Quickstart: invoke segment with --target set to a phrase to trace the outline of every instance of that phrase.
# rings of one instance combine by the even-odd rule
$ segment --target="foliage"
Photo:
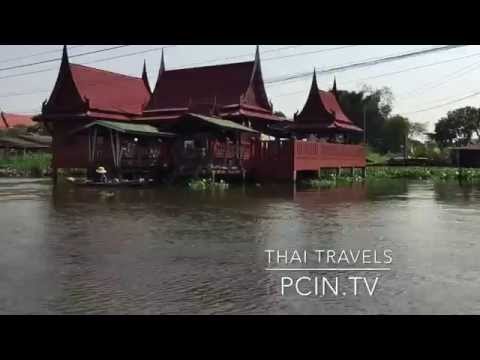
[[[311,188],[331,188],[335,187],[364,181],[363,177],[359,176],[346,176],[342,175],[338,176],[334,173],[327,175],[325,175],[319,178],[308,179],[302,180],[300,184],[303,186]]]
[[[216,190],[225,190],[229,188],[229,184],[220,179],[220,182],[214,182],[213,180],[209,179],[192,179],[188,181],[187,185],[189,189],[195,191]]]
[[[435,125],[435,132],[433,136],[435,140],[441,147],[456,146],[464,146],[472,143],[472,139],[475,134],[478,138],[480,134],[480,109],[469,106],[448,112],[446,117],[441,118]]]
[[[440,168],[416,167],[376,167],[368,169],[368,178],[388,178],[392,179],[401,178],[408,179],[425,180],[429,179],[434,180],[458,180],[467,181],[480,180],[480,169],[468,169],[446,168],[438,167]]]
[[[339,101],[346,115],[360,128],[364,128],[364,115],[365,115],[367,126],[366,136],[368,144],[378,151],[381,150],[385,152],[386,145],[382,133],[384,125],[392,110],[393,96],[389,88],[384,88],[375,90],[365,86],[360,92],[351,91],[338,91]],[[361,137],[364,135],[358,135]]]
[[[51,154],[40,153],[38,154],[28,154],[24,157],[21,155],[14,157],[0,159],[0,169],[3,169],[2,174],[10,176],[35,177],[39,177],[43,176],[47,173],[50,166],[51,160]]]
[[[388,156],[381,154],[375,151],[372,147],[368,146],[367,149],[367,161],[371,164],[384,164],[388,160]]]
[[[406,140],[408,136],[410,124],[408,119],[401,116],[397,115],[391,117],[386,120],[383,128],[383,132],[384,145],[381,150],[397,153],[401,151],[406,144]]]

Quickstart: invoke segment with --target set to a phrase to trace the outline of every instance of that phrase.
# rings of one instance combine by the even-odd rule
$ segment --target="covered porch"
[[[140,176],[156,177],[159,170],[169,168],[169,144],[176,135],[168,132],[162,132],[153,126],[128,122],[117,122],[98,120],[76,128],[67,135],[71,138],[78,137],[86,137],[88,146],[88,162],[87,177],[94,178],[96,168],[101,166],[107,169],[109,175],[114,177],[131,179]]]

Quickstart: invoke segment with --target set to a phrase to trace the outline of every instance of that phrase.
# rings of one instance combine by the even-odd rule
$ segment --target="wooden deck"
[[[344,169],[342,168],[354,169],[358,168],[365,169],[366,165],[366,152],[363,145],[338,144],[300,141],[289,140],[287,141],[268,142],[264,141],[255,144],[252,148],[252,156],[246,162],[246,169],[251,173],[254,178],[264,180],[285,180],[296,181],[298,172],[311,171],[319,171],[322,169]]]

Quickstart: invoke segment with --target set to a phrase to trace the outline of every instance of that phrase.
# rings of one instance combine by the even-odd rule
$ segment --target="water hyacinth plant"
[[[447,168],[441,167],[437,168],[427,167],[372,167],[368,169],[368,178],[390,178],[392,179],[399,178],[421,180],[446,180],[475,181],[480,180],[480,169],[469,169]]]
[[[192,179],[188,181],[187,185],[190,190],[196,191],[217,190],[225,190],[229,188],[229,184],[221,180],[218,182],[216,182],[210,179]]]
[[[301,185],[311,188],[333,188],[333,187],[355,183],[363,182],[365,180],[360,176],[344,176],[333,173],[328,175],[327,175],[320,178],[306,179],[301,182]]]

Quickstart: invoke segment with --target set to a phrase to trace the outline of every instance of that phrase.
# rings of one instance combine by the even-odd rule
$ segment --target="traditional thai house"
[[[215,173],[241,173],[245,175],[245,162],[250,158],[252,142],[271,132],[270,125],[281,122],[283,118],[273,115],[272,105],[267,97],[262,75],[258,46],[254,61],[172,70],[166,70],[163,52],[157,81],[150,100],[141,117],[136,118],[136,121],[142,121],[168,131],[173,131],[179,135],[174,153],[174,161],[177,165],[177,169],[189,169],[184,173],[204,173],[209,169]],[[191,149],[180,155],[182,145]]]
[[[258,177],[269,178],[289,179],[296,181],[298,172],[319,173],[323,169],[335,169],[338,173],[343,168],[349,168],[352,174],[355,168],[366,169],[366,156],[364,146],[352,143],[355,135],[364,131],[353,124],[343,111],[338,101],[336,81],[331,92],[323,91],[318,88],[315,71],[314,71],[311,89],[304,107],[300,113],[296,112],[293,122],[285,121],[274,126],[275,130],[282,134],[280,137],[290,139],[286,141],[267,142],[261,144],[252,167]],[[282,167],[278,167],[275,162],[282,162]]]
[[[145,106],[149,102],[151,94],[144,68],[142,77],[134,77],[70,63],[65,46],[57,80],[48,101],[44,102],[41,114],[33,119],[43,123],[52,136],[52,166],[55,175],[58,169],[64,168],[87,169],[91,172],[99,165],[106,167],[116,175],[121,175],[122,171],[132,166],[123,167],[125,163],[135,159],[133,167],[142,170],[154,168],[151,160],[156,165],[162,163],[168,156],[164,140],[168,141],[173,135],[160,132],[155,128],[132,122],[131,118],[141,115]]]
[[[316,76],[316,72],[314,71],[311,87],[307,100],[301,112],[294,115],[294,121],[290,123],[285,122],[281,124],[284,132],[289,135],[297,139],[310,139],[319,140],[323,142],[342,143],[351,143],[356,134],[363,133],[363,130],[355,125],[344,113],[338,101],[337,89],[335,80],[332,91],[323,91],[318,88]]]
[[[316,171],[326,167],[365,167],[364,149],[361,145],[323,144],[317,141],[298,141],[313,134],[330,138],[334,135],[360,131],[343,113],[334,93],[318,91],[315,76],[307,103],[293,123],[273,114],[273,107],[267,96],[263,79],[258,46],[254,61],[174,70],[166,70],[163,52],[158,78],[153,91],[149,87],[145,63],[141,77],[134,77],[70,63],[65,46],[58,77],[50,98],[42,105],[42,113],[33,119],[44,124],[52,136],[53,172],[60,168],[88,168],[92,175],[96,166],[104,166],[117,177],[131,177],[137,174],[167,174],[172,179],[178,176],[197,176],[201,174],[235,174],[269,180],[296,180],[298,171]],[[265,140],[265,136],[278,137],[276,141]]]

